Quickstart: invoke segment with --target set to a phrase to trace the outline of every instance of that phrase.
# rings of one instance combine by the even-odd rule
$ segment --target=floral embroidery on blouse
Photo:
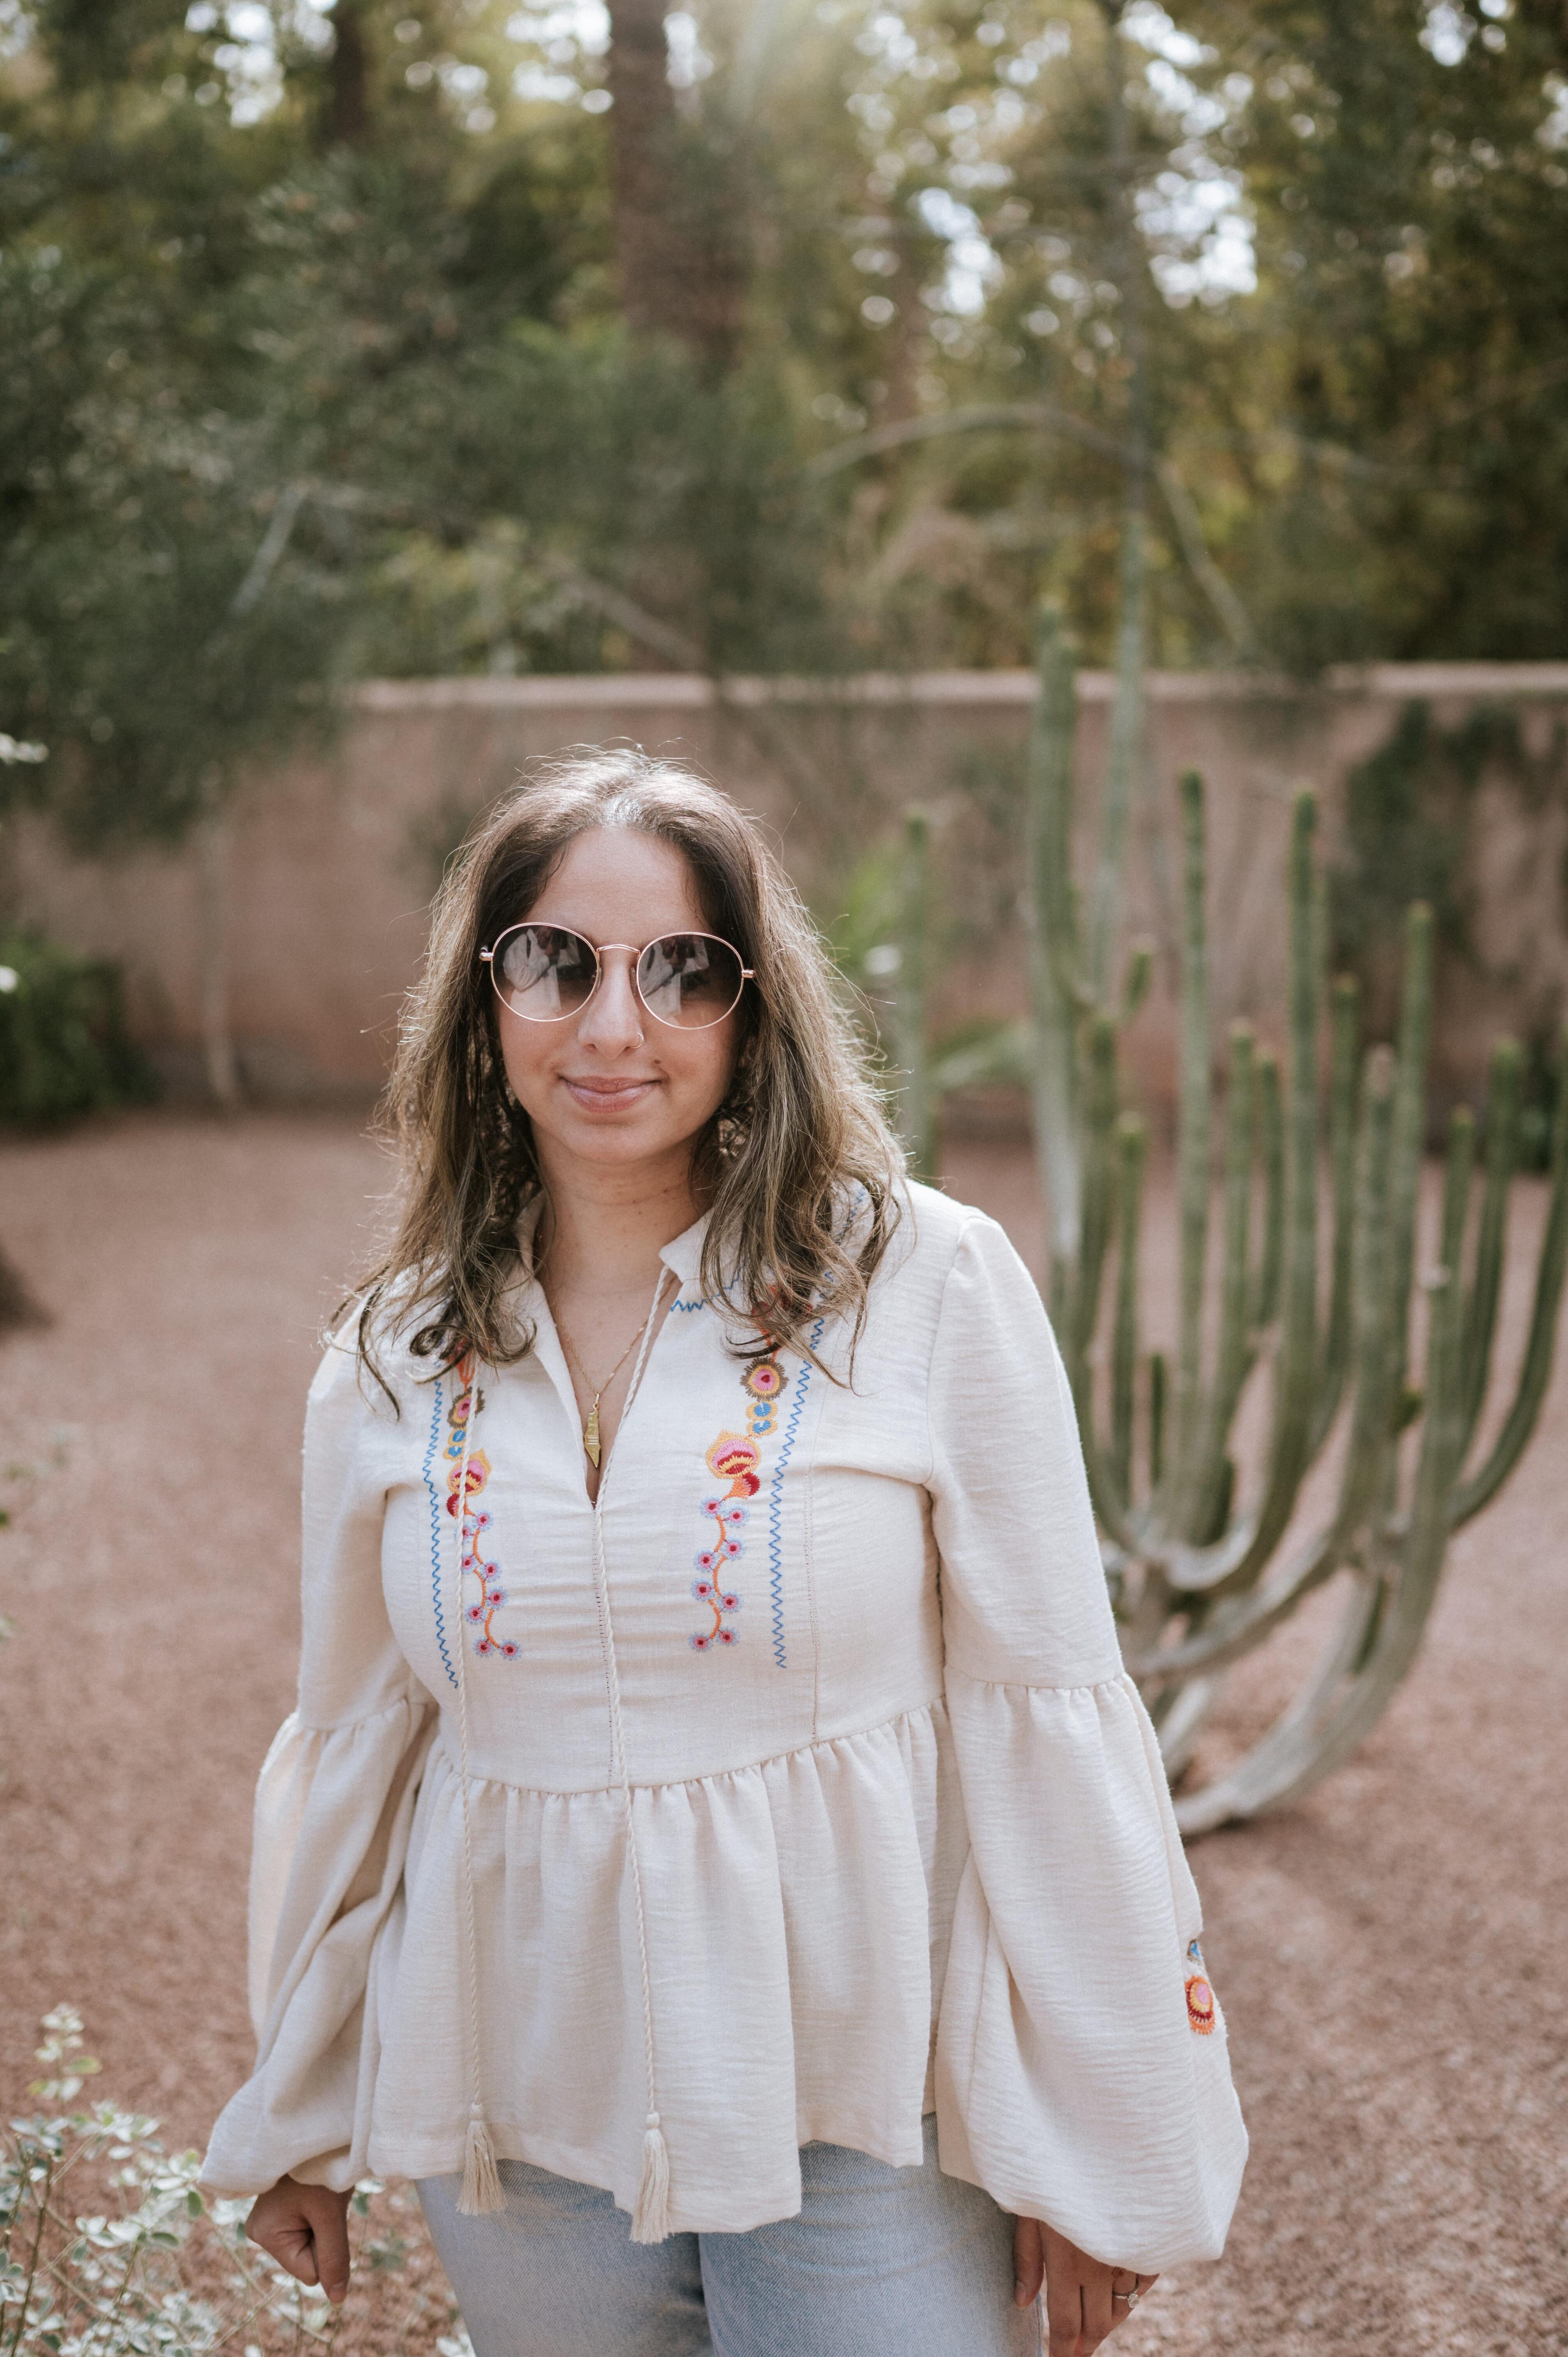
[[[464,1618],[476,1631],[474,1652],[479,1658],[497,1653],[509,1660],[519,1656],[517,1641],[496,1635],[493,1625],[494,1613],[505,1601],[499,1566],[485,1559],[483,1535],[491,1525],[490,1512],[477,1502],[493,1469],[483,1449],[472,1449],[468,1456],[465,1481],[462,1461],[466,1431],[474,1399],[473,1361],[470,1356],[458,1362],[454,1399],[448,1413],[445,1454],[449,1462],[446,1511],[454,1517],[457,1516],[459,1482],[463,1483],[461,1577],[466,1598],[468,1577],[478,1579],[480,1593],[477,1600],[464,1603]]]
[[[1187,1960],[1197,1968],[1187,1976],[1185,1986],[1188,2023],[1195,2033],[1207,2036],[1212,2033],[1217,2017],[1216,1998],[1207,1975],[1199,1942],[1195,1939],[1188,1944]]]
[[[724,1430],[704,1453],[707,1468],[727,1488],[703,1498],[700,1510],[714,1526],[714,1539],[696,1555],[693,1596],[713,1612],[712,1626],[692,1633],[689,1643],[698,1652],[738,1643],[738,1633],[726,1619],[740,1609],[740,1593],[727,1585],[728,1568],[744,1555],[743,1533],[748,1519],[749,1502],[760,1493],[760,1443],[774,1434],[778,1403],[789,1380],[779,1362],[775,1346],[765,1333],[760,1351],[747,1364],[740,1380],[747,1399],[747,1430],[744,1435]]]
[[[714,1537],[694,1558],[698,1577],[692,1585],[693,1597],[712,1609],[712,1628],[693,1632],[689,1639],[693,1651],[704,1652],[715,1645],[735,1646],[738,1634],[724,1619],[740,1609],[740,1596],[725,1583],[729,1566],[742,1556],[745,1545],[740,1534],[748,1518],[748,1502],[761,1488],[757,1470],[760,1452],[755,1438],[725,1430],[704,1453],[708,1469],[728,1488],[703,1499],[701,1512],[713,1522]]]
[[[776,1357],[770,1352],[748,1365],[742,1378],[743,1387],[749,1395],[748,1429],[754,1439],[768,1437],[773,1432],[775,1406],[788,1381]]]

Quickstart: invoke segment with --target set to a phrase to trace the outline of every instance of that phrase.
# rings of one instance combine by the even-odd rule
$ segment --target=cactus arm
[[[1193,1542],[1200,1545],[1214,1539],[1223,1520],[1226,1449],[1239,1399],[1252,1360],[1249,1343],[1249,1243],[1252,1151],[1253,1036],[1250,1025],[1232,1026],[1226,1125],[1223,1242],[1219,1330],[1214,1377],[1206,1405],[1196,1472],[1187,1501],[1184,1501],[1183,1525]]]
[[[1458,1486],[1450,1504],[1450,1520],[1455,1528],[1479,1512],[1509,1477],[1534,1429],[1552,1373],[1557,1321],[1568,1265],[1568,1044],[1565,1040],[1559,1062],[1551,1158],[1551,1189],[1547,1223],[1538,1269],[1530,1328],[1515,1397],[1493,1448],[1477,1471]]]
[[[1179,1320],[1175,1390],[1175,1489],[1177,1498],[1192,1476],[1201,1414],[1201,1329],[1208,1208],[1210,1153],[1210,1042],[1206,930],[1206,854],[1202,780],[1197,771],[1188,770],[1180,780],[1184,858],[1177,1168],[1180,1237]]]
[[[1234,1545],[1222,1548],[1208,1564],[1197,1559],[1172,1572],[1176,1585],[1219,1594],[1256,1584],[1287,1526],[1307,1465],[1316,1351],[1317,1098],[1316,1039],[1319,999],[1313,852],[1316,802],[1309,791],[1296,797],[1290,851],[1289,1019],[1291,1051],[1286,1114],[1285,1292],[1283,1329],[1274,1371],[1274,1403],[1267,1480],[1255,1520],[1233,1562]]]
[[[1450,1505],[1462,1434],[1461,1340],[1465,1295],[1453,1263],[1437,1269],[1429,1281],[1431,1305],[1424,1390],[1425,1409],[1412,1505],[1404,1542],[1391,1636],[1402,1625],[1405,1647],[1390,1686],[1412,1658],[1441,1570],[1451,1530]],[[1448,1200],[1444,1224],[1458,1243],[1468,1190],[1473,1138],[1468,1114],[1461,1110],[1451,1124],[1445,1194]],[[1413,1607],[1424,1598],[1424,1607],[1418,1618]]]
[[[928,1078],[929,1090],[935,1098],[965,1088],[996,1084],[1027,1088],[1031,1076],[1030,1044],[1026,1023],[999,1024],[988,1036],[946,1050],[931,1060]]]
[[[1487,1393],[1505,1251],[1509,1191],[1517,1161],[1519,1094],[1523,1058],[1516,1041],[1503,1040],[1494,1049],[1487,1104],[1486,1169],[1472,1285],[1466,1307],[1462,1344],[1466,1449],[1473,1437]]]
[[[1278,1313],[1283,1262],[1284,1186],[1284,1140],[1283,1107],[1277,1059],[1265,1049],[1257,1056],[1257,1073],[1264,1186],[1264,1220],[1263,1239],[1251,1309],[1251,1325],[1256,1332],[1271,1324]]]
[[[934,1159],[927,1046],[926,1000],[929,911],[929,826],[923,812],[907,812],[900,882],[899,959],[894,1016],[895,1054],[903,1081],[898,1101],[898,1129],[910,1168],[917,1177],[928,1180],[933,1174]]]
[[[1177,1825],[1184,1837],[1194,1837],[1231,1821],[1254,1815],[1317,1781],[1316,1757],[1326,1736],[1322,1724],[1326,1701],[1341,1689],[1344,1677],[1365,1649],[1369,1629],[1375,1627],[1383,1597],[1381,1582],[1365,1577],[1359,1580],[1325,1659],[1307,1689],[1257,1747],[1230,1773],[1196,1793],[1176,1798],[1175,1807]]]
[[[1333,1212],[1332,1275],[1326,1334],[1319,1365],[1309,1453],[1316,1457],[1335,1420],[1350,1361],[1352,1280],[1354,1251],[1357,1057],[1360,989],[1353,977],[1340,976],[1333,988],[1329,1133]]]
[[[1433,985],[1433,919],[1430,906],[1417,901],[1408,909],[1395,1091],[1391,1153],[1388,1278],[1391,1350],[1390,1361],[1391,1415],[1402,1422],[1409,1342],[1409,1308],[1413,1277],[1417,1202],[1423,1143],[1425,1077],[1430,1045]]]
[[[1127,830],[1133,789],[1142,766],[1144,731],[1144,687],[1146,555],[1142,471],[1130,478],[1122,531],[1116,665],[1100,847],[1094,881],[1090,942],[1090,982],[1097,1005],[1106,1002],[1118,923]]]
[[[1353,1273],[1355,1385],[1349,1434],[1335,1522],[1337,1544],[1352,1548],[1377,1496],[1383,1489],[1395,1442],[1387,1413],[1390,1329],[1386,1315],[1390,1171],[1391,1150],[1394,1075],[1391,1050],[1380,1046],[1367,1055],[1363,1072],[1357,1161]]]
[[[1233,1816],[1251,1815],[1296,1797],[1344,1762],[1376,1722],[1416,1654],[1435,1595],[1450,1532],[1449,1498],[1462,1436],[1461,1342],[1464,1308],[1463,1287],[1445,1266],[1433,1277],[1424,1393],[1426,1411],[1411,1515],[1391,1590],[1380,1579],[1366,1579],[1315,1683],[1237,1770],[1177,1810],[1178,1824],[1186,1834],[1208,1830]],[[1444,1239],[1458,1249],[1468,1195],[1474,1136],[1466,1114],[1451,1125],[1444,1196]],[[1397,1082],[1391,1166],[1396,1166],[1399,1147]],[[1391,1244],[1396,1207],[1391,1184]],[[1391,1329],[1386,1337],[1391,1353],[1398,1339]]]
[[[1047,1200],[1048,1293],[1054,1312],[1062,1313],[1079,1250],[1081,1207],[1075,1083],[1077,1008],[1069,984],[1076,950],[1076,915],[1070,867],[1070,817],[1077,717],[1076,672],[1072,653],[1055,613],[1042,605],[1037,617],[1036,648],[1039,685],[1030,736],[1026,819],[1031,1031],[1031,1111],[1036,1155]]]
[[[1194,1677],[1170,1698],[1168,1710],[1162,1710],[1157,1698],[1154,1705],[1161,1757],[1168,1781],[1176,1782],[1189,1763],[1205,1724],[1221,1697],[1225,1683],[1222,1675]]]
[[[1152,1352],[1149,1361],[1149,1427],[1148,1469],[1150,1490],[1155,1491],[1163,1482],[1165,1472],[1168,1397],[1168,1364],[1165,1352]]]
[[[1475,1121],[1469,1108],[1461,1105],[1451,1114],[1445,1163],[1444,1199],[1440,1223],[1439,1266],[1447,1283],[1461,1290],[1461,1265],[1475,1156]],[[1464,1385],[1461,1378],[1459,1397],[1463,1400]],[[1459,1311],[1461,1332],[1465,1312]]]
[[[1237,1661],[1265,1640],[1276,1627],[1292,1615],[1304,1598],[1341,1566],[1344,1558],[1336,1545],[1333,1524],[1313,1535],[1287,1571],[1272,1578],[1266,1586],[1226,1599],[1205,1617],[1199,1629],[1175,1643],[1152,1643],[1144,1651],[1124,1649],[1124,1664],[1129,1674],[1144,1685],[1156,1689],[1190,1675],[1203,1675]]]
[[[1154,949],[1145,939],[1134,943],[1131,949],[1123,981],[1118,1024],[1122,1028],[1133,1020],[1146,998],[1153,979],[1154,968]]]
[[[1074,1297],[1070,1354],[1079,1359],[1090,1350],[1097,1324],[1103,1267],[1112,1229],[1113,1189],[1112,1132],[1118,1108],[1114,1024],[1102,1013],[1091,1019],[1088,1046],[1088,1080],[1084,1093],[1082,1207],[1079,1267]]]
[[[1117,1124],[1117,1178],[1118,1263],[1112,1337],[1111,1473],[1122,1498],[1130,1501],[1132,1496],[1137,1343],[1138,1251],[1146,1154],[1146,1131],[1139,1116],[1126,1113]]]
[[[1113,1478],[1108,1456],[1101,1445],[1094,1426],[1091,1370],[1087,1357],[1066,1361],[1079,1433],[1091,1503],[1104,1534],[1113,1546],[1130,1558],[1141,1559],[1142,1542],[1127,1510],[1125,1500]]]

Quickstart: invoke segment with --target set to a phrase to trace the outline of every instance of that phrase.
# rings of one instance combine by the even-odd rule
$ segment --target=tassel
[[[630,2239],[634,2244],[651,2244],[660,2243],[669,2236],[669,2168],[668,2154],[657,2110],[647,2114],[641,2172],[632,2218]]]
[[[499,2212],[505,2205],[492,2139],[479,2101],[472,2103],[467,2135],[465,2159],[457,2209],[464,2215],[473,2216]]]

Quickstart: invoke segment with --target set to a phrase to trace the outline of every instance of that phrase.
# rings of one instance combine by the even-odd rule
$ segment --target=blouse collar
[[[700,1275],[703,1246],[712,1213],[705,1212],[662,1248],[659,1257],[679,1280],[682,1291],[697,1283]]]

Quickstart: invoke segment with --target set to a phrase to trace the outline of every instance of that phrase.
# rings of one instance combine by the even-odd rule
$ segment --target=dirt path
[[[16,1629],[0,1656],[0,2103],[23,2104],[38,2016],[64,1998],[83,2011],[108,2092],[162,2116],[175,2142],[196,2142],[252,2059],[241,1983],[250,1793],[261,1755],[290,1702],[295,1661],[298,1428],[318,1327],[367,1244],[384,1166],[350,1127],[327,1120],[249,1118],[231,1127],[169,1116],[0,1150],[0,1235],[58,1314],[53,1329],[5,1341],[0,1422],[0,1609]],[[1458,1541],[1427,1652],[1387,1720],[1352,1767],[1291,1813],[1197,1847],[1209,1959],[1226,2005],[1254,2154],[1230,2250],[1221,2266],[1170,2280],[1113,2344],[1126,2355],[1315,2357],[1342,2352],[1518,2357],[1568,2351],[1568,2066],[1563,2036],[1563,1927],[1568,1924],[1568,1393],[1560,1377],[1532,1454],[1504,1498]],[[957,1157],[950,1183],[1036,1242],[1026,1168],[1015,1154]]]

